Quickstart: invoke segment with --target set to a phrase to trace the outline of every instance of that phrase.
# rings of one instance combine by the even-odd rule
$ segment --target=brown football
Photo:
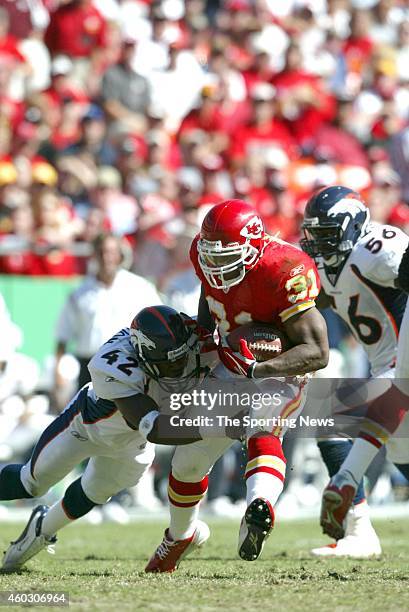
[[[270,324],[254,322],[250,322],[237,328],[228,335],[227,341],[231,349],[238,352],[240,348],[240,340],[245,339],[250,350],[258,362],[266,361],[276,357],[289,348],[290,343],[283,331]]]

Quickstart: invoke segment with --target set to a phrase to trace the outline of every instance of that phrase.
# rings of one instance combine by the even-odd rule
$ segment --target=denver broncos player
[[[255,380],[303,375],[326,366],[328,356],[327,333],[325,323],[314,302],[319,292],[319,281],[314,262],[299,249],[265,233],[262,221],[252,206],[242,200],[228,200],[212,207],[203,221],[200,233],[193,241],[190,254],[193,265],[202,285],[198,322],[212,331],[216,326],[219,336],[219,354],[221,362],[212,373],[219,378],[245,376]],[[200,502],[207,488],[207,475],[214,463],[232,442],[221,438],[192,444],[181,453],[177,448],[173,459],[169,485],[169,494],[171,522],[164,539],[147,566],[146,571],[170,572],[176,569],[195,530]],[[274,506],[283,488],[285,473],[285,458],[280,444],[284,431],[247,432],[248,463],[246,470],[247,501],[248,507],[240,527],[238,551],[241,558],[250,561],[258,557],[274,523]],[[272,360],[258,364],[246,345],[242,345],[240,352],[233,352],[225,341],[230,332],[250,321],[270,323],[284,330],[293,347]],[[284,384],[271,380],[271,390],[286,388],[284,404],[281,411],[281,417],[296,416],[302,408],[305,392],[303,384]]]
[[[10,545],[4,556],[3,569],[10,571],[18,570],[32,557],[45,548],[55,543],[57,531],[89,512],[95,505],[104,503],[121,490],[136,485],[154,458],[153,442],[164,444],[183,444],[203,439],[197,428],[180,426],[177,432],[170,427],[170,415],[160,413],[162,399],[171,391],[184,389],[189,382],[199,378],[205,362],[212,363],[213,339],[201,330],[195,321],[165,306],[147,307],[137,314],[129,328],[121,330],[103,345],[90,362],[89,367],[92,382],[81,389],[64,411],[46,428],[35,447],[31,459],[24,465],[7,465],[0,471],[0,500],[31,498],[43,495],[84,459],[89,458],[84,474],[69,486],[62,499],[49,508],[41,505],[34,509],[26,527],[18,539]],[[207,526],[199,522],[186,553],[201,545],[207,537]]]
[[[400,263],[409,243],[409,237],[396,227],[370,222],[369,210],[359,194],[344,186],[330,186],[313,195],[307,203],[302,226],[305,237],[301,242],[302,247],[317,263],[323,288],[318,303],[319,307],[331,307],[345,322],[367,353],[373,378],[394,379],[398,337],[408,296],[396,286]],[[398,426],[402,416],[399,406],[385,402],[375,409],[369,408],[358,436],[352,447],[348,441],[326,441],[319,444],[322,455],[332,478],[323,496],[321,522],[324,532],[338,539],[337,544],[313,551],[316,555],[365,557],[379,554],[381,549],[368,517],[361,480],[368,466],[383,444]],[[409,452],[406,439],[396,437],[387,444],[389,456],[408,477]],[[347,512],[353,500],[353,507],[347,517]]]

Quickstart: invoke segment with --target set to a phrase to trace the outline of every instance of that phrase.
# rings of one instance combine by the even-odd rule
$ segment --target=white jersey
[[[393,365],[396,359],[398,335],[408,296],[394,286],[402,256],[408,246],[409,238],[404,232],[393,226],[371,223],[367,232],[355,245],[338,277],[333,278],[323,269],[319,270],[322,287],[331,300],[331,306],[348,325],[353,334],[366,350],[371,368],[371,375],[376,376]]]
[[[100,348],[91,360],[88,366],[91,377],[91,383],[89,387],[86,405],[82,410],[84,421],[88,423],[93,423],[113,415],[117,410],[113,400],[132,396],[138,394],[148,394],[160,407],[169,399],[169,393],[163,390],[156,381],[147,376],[139,366],[135,352],[131,342],[129,328],[124,328],[117,333]],[[208,337],[199,336],[197,351],[191,350],[185,372],[193,371],[200,359],[200,366],[212,366],[216,356],[215,347]],[[129,428],[124,420],[124,429]]]

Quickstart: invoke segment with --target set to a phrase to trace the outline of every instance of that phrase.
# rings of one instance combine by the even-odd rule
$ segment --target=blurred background
[[[87,377],[86,363],[95,350],[143,306],[160,301],[195,315],[199,288],[188,258],[189,245],[210,205],[226,198],[237,197],[251,201],[265,220],[267,231],[295,244],[299,238],[299,226],[306,200],[318,186],[339,182],[360,191],[370,207],[372,219],[409,229],[409,6],[403,0],[55,0],[0,0],[0,463],[25,461],[41,431]],[[315,512],[327,477],[314,440],[289,444],[289,481],[281,502],[282,516],[295,516]],[[145,482],[134,491],[123,493],[102,511],[95,510],[90,520],[128,520],[133,513],[165,509],[169,450],[159,446],[154,468]],[[217,516],[239,516],[242,511],[244,453],[238,444],[215,467],[205,510]],[[332,351],[327,376],[366,376],[368,369],[365,356],[335,315],[327,314]],[[409,485],[382,456],[368,481],[373,506],[398,505],[409,498]],[[0,504],[0,518],[14,518],[23,504]],[[50,494],[51,499],[63,491],[63,484]]]

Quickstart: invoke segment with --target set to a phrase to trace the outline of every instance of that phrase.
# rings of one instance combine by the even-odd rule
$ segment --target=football
[[[240,339],[246,340],[248,347],[258,362],[266,361],[276,357],[289,348],[290,343],[283,331],[278,329],[273,325],[260,322],[251,322],[237,328],[228,335],[227,341],[231,349],[237,352],[240,350]]]

